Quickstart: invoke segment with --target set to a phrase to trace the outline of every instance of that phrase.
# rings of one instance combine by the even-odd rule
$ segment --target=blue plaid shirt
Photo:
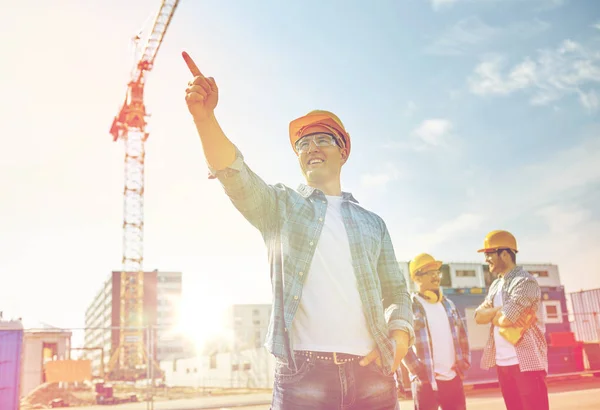
[[[404,358],[403,363],[409,372],[411,381],[418,380],[422,382],[429,381],[434,389],[438,389],[434,374],[433,363],[434,348],[432,344],[425,309],[414,293],[413,297],[414,327],[416,339],[415,344]],[[445,297],[443,297],[441,302],[445,309],[450,325],[455,352],[455,364],[453,369],[462,377],[466,371],[470,368],[471,356],[466,328],[453,302]]]
[[[241,153],[236,149],[236,160],[227,168],[217,172],[210,170],[209,177],[218,178],[232,203],[250,223],[260,231],[268,251],[273,298],[273,307],[265,345],[270,352],[295,367],[291,334],[293,321],[301,300],[304,281],[310,268],[327,209],[327,199],[320,190],[301,184],[296,191],[282,184],[268,185],[247,166]],[[388,231],[384,222],[379,216],[362,208],[350,193],[343,192],[342,214],[350,245],[353,266],[364,311],[371,334],[380,352],[384,370],[390,374],[395,354],[395,345],[390,336],[392,330],[402,330],[408,333],[411,346],[414,340],[411,302],[404,277],[399,267]]]

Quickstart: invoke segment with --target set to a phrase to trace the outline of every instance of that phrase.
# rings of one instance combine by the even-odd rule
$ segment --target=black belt
[[[364,356],[353,355],[344,353],[328,352],[306,351],[296,351],[293,353],[310,358],[314,357],[319,360],[332,361],[336,364],[339,365],[346,363],[355,361],[360,359]]]

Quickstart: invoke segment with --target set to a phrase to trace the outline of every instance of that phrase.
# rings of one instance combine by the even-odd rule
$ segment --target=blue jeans
[[[359,365],[359,360],[338,365],[329,360],[319,359],[315,356],[307,357],[296,353],[297,370],[292,369],[284,362],[277,359],[275,366],[275,377],[271,410],[333,410],[337,409],[350,410],[368,409],[373,410],[398,410],[399,406],[395,379],[394,374],[386,375],[374,362],[364,367]]]
[[[434,391],[430,383],[422,383],[417,380],[413,381],[411,385],[415,410],[437,410],[441,407],[442,410],[466,410],[466,401],[464,388],[461,377],[457,375],[454,379],[447,381],[436,380],[438,390]]]

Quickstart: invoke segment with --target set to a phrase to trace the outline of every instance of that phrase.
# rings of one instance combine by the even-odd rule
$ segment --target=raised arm
[[[217,105],[219,93],[214,78],[204,76],[190,56],[185,51],[182,55],[193,77],[188,84],[185,98],[189,112],[192,116],[201,141],[206,161],[212,178],[218,178],[227,194],[234,205],[250,223],[259,229],[263,234],[276,225],[278,203],[277,199],[278,189],[267,184],[253,172],[249,168],[245,163],[242,155],[236,147],[226,136],[216,118],[214,111]]]

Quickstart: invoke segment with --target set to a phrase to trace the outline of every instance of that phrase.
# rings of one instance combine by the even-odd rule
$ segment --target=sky
[[[150,116],[146,149],[144,270],[183,271],[183,314],[189,326],[215,326],[214,313],[231,303],[271,303],[266,251],[259,233],[234,209],[217,181],[208,179],[202,149],[183,97],[191,76],[180,54],[187,50],[206,76],[214,76],[221,92],[216,114],[226,134],[242,151],[250,167],[266,181],[295,187],[304,180],[287,135],[289,121],[314,109],[332,110],[341,118],[352,137],[352,153],[342,172],[342,188],[386,221],[399,261],[425,251],[444,261],[483,262],[478,250],[487,231],[506,228],[518,238],[520,263],[556,263],[567,292],[600,287],[600,272],[596,258],[600,239],[600,5],[596,0],[418,0],[364,2],[335,0],[302,2],[181,0],[147,81],[145,100]],[[74,0],[25,0],[4,5],[0,18],[0,146],[0,306],[5,318],[23,317],[26,324],[44,323],[67,328],[83,328],[85,310],[111,271],[121,269],[123,204],[124,150],[122,142],[113,142],[108,130],[122,102],[133,61],[131,39],[141,28],[149,28],[160,1]]]

